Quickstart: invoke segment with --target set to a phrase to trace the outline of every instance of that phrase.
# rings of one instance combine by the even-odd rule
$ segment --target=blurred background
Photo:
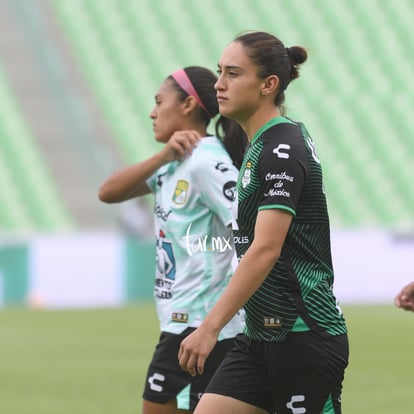
[[[302,68],[301,77],[289,86],[286,102],[289,116],[303,121],[311,132],[322,161],[330,213],[338,300],[347,303],[390,302],[401,286],[413,278],[412,259],[414,251],[414,147],[412,115],[414,111],[414,31],[414,2],[410,0],[254,0],[0,0],[0,306],[69,307],[119,306],[151,297],[154,262],[151,198],[109,206],[99,202],[97,192],[100,183],[115,169],[141,160],[161,148],[154,141],[149,116],[158,86],[171,71],[189,65],[202,65],[215,70],[223,48],[242,30],[267,30],[279,37],[287,46],[300,45],[308,48],[309,60]]]
[[[97,200],[98,187],[112,171],[145,158],[161,148],[154,141],[149,116],[158,87],[168,74],[187,65],[202,65],[215,70],[223,48],[242,30],[265,30],[277,35],[285,44],[306,46],[310,57],[301,70],[301,77],[288,87],[286,103],[288,115],[304,122],[313,137],[322,163],[332,227],[332,246],[336,276],[335,292],[344,310],[350,332],[351,360],[344,384],[344,413],[400,414],[412,412],[414,315],[395,308],[393,298],[403,285],[414,279],[413,265],[414,249],[414,142],[413,133],[414,93],[414,0],[0,0],[0,413],[5,414],[138,414],[145,372],[159,333],[152,297],[155,257],[151,197],[116,205],[106,205]]]

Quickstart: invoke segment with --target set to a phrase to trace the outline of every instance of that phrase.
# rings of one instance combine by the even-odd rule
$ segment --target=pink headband
[[[190,96],[194,97],[196,100],[199,106],[212,118],[211,114],[209,112],[205,106],[202,102],[198,94],[192,84],[191,81],[188,76],[184,70],[185,69],[180,69],[176,71],[171,75],[182,89]]]

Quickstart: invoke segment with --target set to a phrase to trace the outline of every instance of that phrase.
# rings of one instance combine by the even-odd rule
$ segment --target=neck
[[[201,137],[205,137],[207,134],[207,129],[205,125],[204,124],[196,123],[186,123],[188,124],[183,124],[181,130],[192,130],[197,132]]]
[[[263,111],[256,113],[251,117],[244,122],[240,122],[242,126],[248,137],[250,143],[258,130],[265,124],[272,119],[281,115],[278,109],[273,106],[267,111]]]

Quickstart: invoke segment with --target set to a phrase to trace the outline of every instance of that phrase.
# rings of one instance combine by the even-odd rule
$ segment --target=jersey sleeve
[[[228,160],[221,158],[214,158],[210,157],[197,157],[194,163],[193,176],[194,181],[199,189],[201,201],[222,220],[225,226],[229,226],[232,222],[232,214],[231,209],[235,195],[238,171],[229,158]]]
[[[150,189],[152,193],[154,193],[156,188],[156,181],[158,173],[158,171],[156,172],[146,180],[146,183],[149,188]]]
[[[260,157],[258,170],[260,183],[261,199],[258,210],[269,209],[281,209],[286,210],[295,215],[298,202],[305,181],[308,174],[309,162],[306,147],[299,129],[296,125],[288,124],[283,124],[267,131],[264,140],[263,148]],[[275,135],[276,128],[280,128]]]

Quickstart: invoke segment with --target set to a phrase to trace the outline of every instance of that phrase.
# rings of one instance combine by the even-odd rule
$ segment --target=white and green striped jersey
[[[235,254],[231,226],[232,218],[231,209],[238,173],[221,141],[215,137],[203,137],[190,156],[181,161],[174,161],[160,168],[147,182],[155,197],[154,215],[156,238],[156,270],[154,294],[161,330],[173,333],[180,333],[188,327],[197,327],[218,299],[228,283],[233,271]],[[239,314],[222,330],[219,340],[234,336],[242,330],[242,322]]]

